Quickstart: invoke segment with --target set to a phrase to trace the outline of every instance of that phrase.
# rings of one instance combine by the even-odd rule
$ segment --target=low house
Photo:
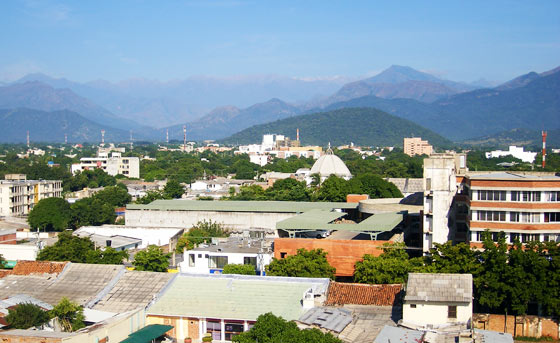
[[[403,323],[419,326],[426,327],[430,326],[434,328],[453,325],[465,326],[470,322],[472,315],[472,306],[473,286],[471,274],[442,274],[410,273],[408,279],[405,297],[403,307]]]
[[[184,261],[179,264],[181,272],[197,274],[220,274],[223,270],[224,266],[228,264],[237,264],[250,265],[254,266],[256,274],[263,274],[266,266],[271,262],[273,255],[270,243],[264,244],[265,242],[261,240],[256,240],[246,237],[232,237],[222,242],[216,240],[216,244],[207,245],[203,244],[196,248],[185,252],[184,255]]]
[[[307,311],[323,300],[329,284],[329,279],[313,278],[269,277],[238,275],[203,275],[179,274],[166,289],[158,300],[147,311],[147,323],[170,325],[175,327],[168,333],[180,342],[188,336],[198,343],[204,335],[210,334],[215,341],[231,341],[234,336],[251,328],[256,321],[259,315],[270,312],[287,320],[297,320]]]

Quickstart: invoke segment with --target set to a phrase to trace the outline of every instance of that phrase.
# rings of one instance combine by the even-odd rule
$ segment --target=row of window
[[[540,202],[542,198],[545,201],[560,201],[560,191],[548,191],[544,192],[538,191],[510,191],[510,201],[525,202]],[[491,190],[478,190],[477,193],[476,199],[482,201],[507,201],[507,191]],[[544,194],[542,197],[542,192]]]
[[[517,241],[524,243],[527,243],[533,241],[541,241],[545,242],[550,241],[556,241],[558,238],[558,236],[553,234],[542,234],[542,241],[541,238],[541,234],[512,233],[509,233],[506,237],[506,241],[510,243],[514,243]],[[490,233],[492,241],[498,242],[501,236],[506,234],[503,232],[492,232]],[[483,232],[475,231],[472,239],[475,241],[483,241]]]
[[[225,322],[224,330],[225,336],[225,341],[232,341],[233,337],[240,334],[244,331],[244,327],[243,323],[233,322]],[[221,334],[222,334],[221,326],[221,322],[217,320],[208,320],[206,324],[207,330],[205,331],[211,335],[213,340],[220,341],[222,340]],[[248,323],[248,330],[254,326],[254,323]]]
[[[516,212],[494,211],[476,210],[476,220],[481,221],[505,222],[507,221],[517,223],[515,222],[528,223],[538,223],[542,222],[546,223],[553,222],[560,222],[560,212],[544,212],[544,216],[540,213]]]
[[[207,253],[204,257],[208,259],[208,268],[215,269],[223,269],[228,263],[228,256],[209,256]],[[257,258],[253,257],[245,256],[244,259],[243,264],[248,265],[253,265],[256,269],[257,263]],[[196,254],[189,254],[189,267],[195,267]],[[202,254],[198,254],[198,258],[202,258]]]

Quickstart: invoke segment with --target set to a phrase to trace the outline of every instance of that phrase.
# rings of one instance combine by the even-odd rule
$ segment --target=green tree
[[[159,247],[154,245],[151,245],[145,250],[140,251],[135,255],[135,259],[132,263],[135,267],[136,270],[143,271],[166,272],[169,265],[169,259],[171,254],[162,252],[164,251]]]
[[[82,226],[94,225],[95,226],[114,223],[116,216],[114,208],[111,204],[104,202],[97,198],[91,197],[79,200],[71,205],[72,215],[72,224],[74,228],[78,228]]]
[[[329,333],[324,333],[315,328],[300,330],[294,322],[289,322],[280,317],[276,316],[271,313],[267,313],[259,316],[256,323],[250,330],[233,337],[233,342],[240,343],[275,343],[279,342],[302,343],[342,343],[342,341]]]
[[[98,199],[104,203],[106,203],[114,207],[122,207],[131,202],[131,197],[128,193],[127,189],[123,189],[122,187],[116,186],[109,186],[93,195],[93,198]]]
[[[251,275],[255,275],[256,273],[256,269],[254,265],[240,264],[226,264],[222,272],[224,274],[232,274]]]
[[[320,186],[318,193],[318,199],[322,201],[341,202],[346,202],[346,197],[350,192],[350,187],[347,181],[335,175],[330,175]]]
[[[251,200],[269,200],[266,195],[265,191],[261,186],[257,185],[251,185],[247,186],[241,186],[238,193],[236,195],[234,186],[230,188],[230,200],[242,200],[246,201]]]
[[[163,193],[164,197],[168,199],[172,199],[181,198],[182,196],[185,192],[184,188],[177,180],[171,179],[173,180],[168,180],[164,188]]]
[[[443,244],[434,243],[434,248],[430,250],[430,254],[425,259],[426,265],[431,268],[434,272],[441,273],[461,273],[472,274],[474,279],[481,272],[482,266],[478,259],[479,252],[471,248],[467,243],[460,243],[456,245],[452,245],[450,241]]]
[[[333,279],[336,269],[329,264],[326,257],[328,254],[321,249],[305,250],[307,249],[298,249],[297,254],[281,259],[273,259],[271,263],[266,266],[266,274],[270,276],[310,277],[319,278],[329,278]]]
[[[230,234],[224,229],[222,225],[218,223],[211,220],[208,221],[204,220],[196,223],[188,232],[183,234],[179,239],[176,248],[176,253],[182,253],[185,246],[187,250],[191,250],[197,245],[206,242],[210,241],[212,237],[226,237]]]
[[[128,259],[128,253],[125,251],[118,251],[110,247],[106,247],[103,249],[91,250],[87,252],[86,257],[85,263],[94,264],[122,264],[124,259]]]
[[[350,182],[358,182],[360,186],[360,193],[364,194],[368,194],[372,198],[402,198],[403,196],[399,189],[392,183],[385,180],[378,176],[371,173],[367,173],[358,176],[350,180]]]
[[[37,260],[48,261],[68,261],[78,263],[85,263],[86,261],[88,252],[94,250],[94,243],[88,238],[83,238],[72,235],[72,233],[68,231],[59,233],[57,242],[53,246],[48,246],[41,250],[37,256]]]
[[[70,206],[67,201],[61,198],[53,197],[40,200],[33,208],[28,215],[28,222],[31,228],[35,229],[39,229],[47,231],[61,231],[67,228],[71,221],[71,211]]]
[[[145,196],[142,197],[137,199],[136,202],[138,204],[148,204],[156,200],[166,199],[162,191],[152,190],[151,191],[147,191]]]
[[[13,308],[8,309],[8,314],[5,319],[9,326],[14,329],[27,329],[44,325],[50,320],[48,312],[36,305],[31,303],[22,303],[17,305]]]
[[[51,316],[57,319],[61,326],[64,332],[73,332],[85,327],[85,322],[84,324],[85,317],[83,313],[83,307],[71,301],[67,298],[63,297],[60,301],[51,311]]]
[[[277,180],[272,187],[266,190],[267,198],[271,200],[284,201],[310,201],[310,195],[309,190],[306,185],[305,181],[301,181],[301,182],[291,178],[287,178],[285,179]]]
[[[393,284],[406,283],[409,272],[421,272],[425,269],[421,258],[415,258],[411,259],[406,252],[404,243],[389,244],[384,244],[383,253],[378,257],[368,254],[364,255],[363,260],[356,262],[355,267],[354,278],[355,282],[361,283],[378,284]]]

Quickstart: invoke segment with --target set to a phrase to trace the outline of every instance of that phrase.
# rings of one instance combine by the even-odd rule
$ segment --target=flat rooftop
[[[534,172],[536,173],[524,172],[488,172],[486,173],[467,173],[466,178],[473,180],[496,180],[519,181],[560,181],[560,176],[556,176],[554,173]]]
[[[157,200],[147,205],[133,204],[127,205],[127,210],[143,210],[166,211],[192,211],[237,212],[261,212],[284,213],[300,213],[315,209],[320,209],[329,211],[335,209],[357,209],[358,203],[328,202],[306,202],[284,201],[209,201],[187,200],[180,200]]]
[[[208,252],[216,252],[239,253],[251,253],[258,254],[261,250],[261,246],[259,245],[257,240],[254,240],[253,244],[249,245],[247,240],[242,241],[240,237],[231,237],[227,241],[219,242],[216,244],[212,244],[202,245],[196,248],[187,251],[190,252],[194,251],[201,252],[201,251]]]

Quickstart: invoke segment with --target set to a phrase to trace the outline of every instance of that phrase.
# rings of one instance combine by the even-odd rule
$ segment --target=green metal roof
[[[152,324],[145,327],[129,335],[129,337],[120,343],[149,343],[153,340],[165,334],[165,333],[170,330],[174,327],[170,325]]]
[[[306,291],[314,286],[311,282],[295,282],[277,281],[265,279],[261,280],[253,280],[219,278],[188,276],[179,275],[159,300],[147,310],[147,314],[174,316],[216,318],[246,320],[256,320],[259,315],[270,312],[282,317],[287,320],[296,320],[304,313],[301,302]]]
[[[333,220],[340,218],[345,215],[345,213],[320,210],[313,210],[290,218],[286,219],[277,223],[276,229],[305,231],[326,230],[351,231],[360,232],[377,232],[390,231],[402,221],[404,213],[400,212],[380,213],[372,215],[359,223],[355,224],[331,224]]]
[[[297,213],[305,212],[314,209],[320,209],[329,211],[333,209],[357,209],[358,203],[314,202],[276,201],[209,201],[187,200],[157,200],[147,205],[133,204],[127,205],[127,210],[156,210],[163,211],[167,210],[186,211],[207,211],[230,212],[262,212]]]
[[[277,229],[290,230],[297,230],[301,229],[310,230],[325,230],[327,224],[346,215],[346,213],[342,212],[334,212],[322,210],[314,209],[316,210],[311,210],[297,216],[283,220],[277,223],[276,226]]]

